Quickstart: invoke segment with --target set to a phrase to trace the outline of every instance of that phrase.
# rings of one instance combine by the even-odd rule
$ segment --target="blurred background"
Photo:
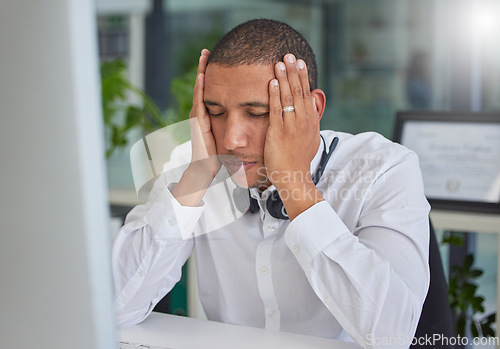
[[[296,0],[289,1],[197,0],[134,0],[124,1],[98,0],[99,49],[102,62],[110,62],[119,58],[123,60],[128,80],[148,94],[164,114],[167,109],[178,108],[180,103],[190,102],[193,73],[201,48],[211,48],[224,33],[245,20],[256,18],[271,18],[287,22],[304,35],[316,53],[319,69],[319,84],[327,96],[327,108],[322,121],[322,128],[356,133],[371,130],[391,138],[395,111],[412,109],[496,111],[500,109],[500,19],[500,2],[491,0],[328,0],[318,1]],[[130,186],[129,169],[119,168],[120,160],[129,158],[127,149],[120,148],[110,159],[110,187]],[[137,140],[131,131],[130,142]]]
[[[188,117],[197,61],[202,48],[211,48],[225,32],[246,20],[257,18],[270,18],[286,22],[303,34],[316,52],[319,70],[319,84],[327,96],[327,108],[322,119],[322,128],[353,133],[376,131],[391,139],[395,114],[399,110],[437,110],[500,111],[500,1],[482,0],[257,0],[250,1],[237,0],[99,0],[97,4],[99,47],[103,85],[103,103],[107,142],[108,181],[115,227],[119,227],[123,215],[137,200],[135,193],[129,158],[130,146],[153,130]],[[470,234],[457,236],[465,242],[465,253],[474,255],[474,267],[484,272],[471,280],[478,286],[475,296],[484,297],[483,309],[472,314],[479,320],[496,310],[498,240],[496,234]],[[185,287],[169,301],[168,312],[187,313]],[[451,232],[438,231],[446,273],[450,270],[448,265],[450,244],[442,242]]]

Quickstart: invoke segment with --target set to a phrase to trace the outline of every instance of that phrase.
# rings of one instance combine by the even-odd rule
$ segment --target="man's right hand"
[[[191,130],[192,152],[192,157],[190,167],[202,172],[198,174],[209,175],[213,179],[221,167],[221,164],[217,156],[216,146],[214,137],[212,133],[210,118],[204,103],[205,70],[210,53],[207,49],[203,49],[200,56],[193,96],[193,105],[189,117]]]
[[[210,52],[206,49],[203,49],[200,56],[193,96],[193,105],[189,117],[192,148],[192,157],[189,165],[179,182],[172,191],[173,195],[182,206],[198,206],[210,184],[219,170],[221,165],[217,155],[215,139],[212,133],[210,119],[204,101],[205,72]]]

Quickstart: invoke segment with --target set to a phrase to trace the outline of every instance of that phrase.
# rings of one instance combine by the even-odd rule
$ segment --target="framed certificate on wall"
[[[493,212],[500,213],[500,113],[447,112],[412,111],[410,112],[397,112],[394,133],[394,140],[417,153],[419,159],[422,172],[426,197],[433,208],[480,212]]]

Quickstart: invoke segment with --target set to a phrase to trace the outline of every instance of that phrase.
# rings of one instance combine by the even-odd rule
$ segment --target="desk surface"
[[[439,229],[463,232],[492,233],[500,233],[500,214],[467,212],[456,211],[438,210],[434,209],[430,211],[431,220],[435,229]]]
[[[351,349],[360,348],[357,344],[322,338],[283,332],[278,332],[255,328],[233,325],[210,321],[164,314],[153,312],[142,324],[120,329],[118,333],[120,340],[166,347],[174,349],[193,349],[206,348],[229,349],[256,349],[271,349],[280,348],[295,349],[318,348]]]

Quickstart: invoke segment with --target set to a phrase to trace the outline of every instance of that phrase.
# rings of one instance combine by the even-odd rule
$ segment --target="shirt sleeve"
[[[115,292],[115,306],[117,314],[117,321],[119,326],[134,324],[141,322],[148,316],[155,306],[173,287],[180,280],[182,267],[193,250],[193,233],[196,223],[205,209],[203,204],[199,207],[185,207],[180,205],[172,195],[167,186],[162,188],[156,188],[157,194],[151,195],[148,203],[136,207],[127,215],[126,222],[113,242],[112,251],[112,263]]]
[[[364,204],[354,231],[350,231],[329,203],[323,200],[304,212],[291,222],[285,234],[286,244],[295,255],[316,294],[348,333],[363,347],[376,347],[375,337],[396,343],[395,347],[408,347],[416,329],[429,284],[428,252],[429,236],[429,206],[424,196],[422,180],[416,156],[405,156],[375,179],[370,188],[370,197]]]

